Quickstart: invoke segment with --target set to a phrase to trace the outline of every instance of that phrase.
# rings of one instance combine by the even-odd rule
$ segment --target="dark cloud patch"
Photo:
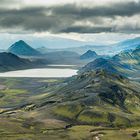
[[[25,8],[18,10],[13,9],[11,10],[4,9],[0,9],[0,26],[7,28],[14,27],[19,27],[28,28],[28,26],[32,28],[31,29],[37,30],[38,29],[34,27],[34,26],[37,22],[39,26],[42,26],[44,22],[42,20],[46,19],[46,15],[42,12],[44,12],[44,8],[39,7],[37,8]]]
[[[107,32],[112,32],[112,28],[108,27],[94,27],[80,26],[76,26],[74,27],[68,27],[68,28],[61,31],[62,32],[68,33],[72,32],[81,33],[94,33]]]
[[[24,31],[31,31],[38,32],[47,31],[53,33],[68,33],[72,32],[83,33],[90,33],[111,32],[122,32],[122,31],[127,33],[127,29],[130,32],[138,32],[139,29],[140,31],[140,19],[136,17],[140,17],[140,2],[124,2],[122,3],[112,4],[108,5],[92,7],[85,7],[78,5],[71,4],[48,7],[27,7],[19,9],[0,9],[0,28],[11,29],[17,29],[18,28]],[[127,20],[122,22],[123,17],[124,18],[129,19],[130,22],[132,18],[132,23],[127,26]],[[135,22],[133,25],[133,20],[135,20]],[[90,23],[91,25],[87,24],[85,23]],[[78,23],[80,25],[77,25],[77,21]],[[118,18],[119,16],[119,20],[118,22]]]
[[[56,14],[66,15],[75,16],[75,15],[80,18],[93,17],[99,16],[103,17],[107,17],[107,16],[111,17],[116,16],[131,16],[137,14],[139,14],[140,12],[140,2],[130,2],[126,3],[121,3],[113,4],[109,6],[98,6],[93,8],[89,7],[83,7],[76,5],[71,4],[67,5],[53,7],[51,10]]]
[[[67,27],[68,25],[74,23],[74,19],[67,17],[62,17],[60,14],[59,16],[56,14],[49,15],[47,14],[51,11],[49,9],[41,7],[33,8],[34,7],[30,8],[26,8],[18,10],[11,10],[1,9],[0,12],[0,26],[4,28],[12,28],[10,27],[22,28],[26,30],[31,30],[41,32],[41,31],[58,32],[63,28]]]

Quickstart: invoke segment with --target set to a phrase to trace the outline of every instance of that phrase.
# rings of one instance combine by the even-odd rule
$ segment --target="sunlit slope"
[[[56,100],[59,102],[54,108],[53,110],[55,115],[59,116],[58,117],[66,119],[66,118],[76,122],[87,124],[102,125],[109,125],[122,126],[120,125],[128,126],[135,125],[136,121],[138,126],[139,122],[138,119],[140,107],[139,109],[140,101],[140,95],[139,90],[140,92],[139,84],[135,82],[130,81],[122,76],[121,75],[111,74],[103,70],[98,70],[100,71],[93,72],[89,72],[81,74],[75,77],[71,80],[70,80],[68,84],[62,88],[58,90],[56,94],[51,97],[51,99]]]

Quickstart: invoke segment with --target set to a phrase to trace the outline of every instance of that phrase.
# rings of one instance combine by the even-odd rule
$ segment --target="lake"
[[[35,69],[30,69],[22,70],[12,71],[0,73],[0,77],[33,77],[48,78],[53,78],[51,77],[57,78],[66,77],[70,77],[74,75],[76,75],[78,70],[70,68],[37,68]]]

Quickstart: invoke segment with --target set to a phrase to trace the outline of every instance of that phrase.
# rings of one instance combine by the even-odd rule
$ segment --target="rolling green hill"
[[[138,119],[140,114],[139,113],[140,107],[139,109],[140,101],[140,84],[130,80],[120,75],[116,74],[112,74],[106,71],[102,70],[96,70],[98,71],[90,72],[86,72],[78,75],[69,80],[67,85],[61,88],[55,92],[52,98],[52,94],[50,100],[55,100],[60,103],[58,103],[54,106],[53,110],[54,114],[63,119],[68,119],[77,123],[83,124],[91,124],[105,126],[124,126],[139,125],[140,123],[137,119]]]

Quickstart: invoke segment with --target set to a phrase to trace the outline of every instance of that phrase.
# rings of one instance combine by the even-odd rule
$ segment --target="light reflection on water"
[[[77,74],[77,70],[69,68],[40,68],[36,69],[30,69],[22,70],[12,71],[1,73],[0,72],[0,77],[45,77],[43,78],[47,77],[45,78],[49,77],[48,78],[54,77],[58,78],[56,77],[60,78],[58,77],[62,78],[60,77],[70,77]]]

